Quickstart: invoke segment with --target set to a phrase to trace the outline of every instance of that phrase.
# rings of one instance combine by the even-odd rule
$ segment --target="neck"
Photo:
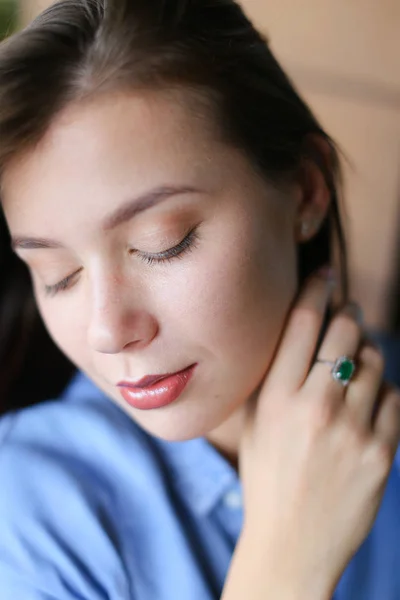
[[[241,406],[225,421],[219,426],[205,436],[207,439],[214,447],[231,465],[238,473],[239,461],[239,445],[245,422],[246,410],[246,406]]]
[[[220,426],[208,433],[205,437],[216,449],[231,465],[239,474],[239,451],[241,439],[246,423],[249,417],[249,412],[253,414],[256,409],[258,398],[263,385],[262,381],[249,398],[234,411],[229,418],[222,422]]]

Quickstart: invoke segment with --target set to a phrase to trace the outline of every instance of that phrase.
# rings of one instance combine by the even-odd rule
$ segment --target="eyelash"
[[[194,227],[179,244],[163,252],[152,255],[141,254],[136,250],[132,251],[132,253],[138,253],[139,257],[145,262],[150,265],[157,263],[171,262],[174,258],[182,258],[186,252],[191,251],[196,247],[196,243],[198,239],[197,227]],[[71,280],[80,272],[81,269],[70,275],[54,285],[45,285],[44,287],[46,296],[55,296],[56,294],[69,288]]]
[[[181,242],[175,246],[163,252],[157,254],[149,255],[143,254],[139,254],[141,259],[148,264],[153,265],[154,263],[158,263],[171,262],[175,258],[182,258],[187,251],[191,251],[195,248],[195,244],[198,239],[197,227],[193,228]]]

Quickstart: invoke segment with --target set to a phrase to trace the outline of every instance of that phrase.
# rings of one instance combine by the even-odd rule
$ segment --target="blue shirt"
[[[8,600],[219,600],[242,524],[243,516],[241,484],[234,469],[203,437],[181,442],[166,442],[147,433],[79,372],[60,399],[8,414],[0,420],[0,599]],[[345,571],[334,596],[335,600],[400,600],[400,458],[398,454],[390,476],[383,501],[372,531]]]

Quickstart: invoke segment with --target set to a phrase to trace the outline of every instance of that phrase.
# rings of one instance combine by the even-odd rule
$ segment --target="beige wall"
[[[387,328],[390,324],[392,311],[397,300],[393,294],[400,270],[396,255],[400,246],[400,0],[305,0],[242,0],[242,4],[261,29],[266,33],[275,52],[328,131],[337,141],[350,162],[344,161],[346,204],[350,249],[351,287],[353,295],[363,306],[367,324],[373,327]],[[25,23],[48,1],[44,0],[24,0],[23,11]]]

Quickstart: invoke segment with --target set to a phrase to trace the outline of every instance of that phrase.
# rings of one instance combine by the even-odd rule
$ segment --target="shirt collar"
[[[238,476],[235,470],[209,442],[204,436],[194,439],[178,442],[165,441],[159,438],[153,438],[161,451],[180,495],[184,497],[193,510],[201,516],[211,512],[227,490],[239,482]]]

